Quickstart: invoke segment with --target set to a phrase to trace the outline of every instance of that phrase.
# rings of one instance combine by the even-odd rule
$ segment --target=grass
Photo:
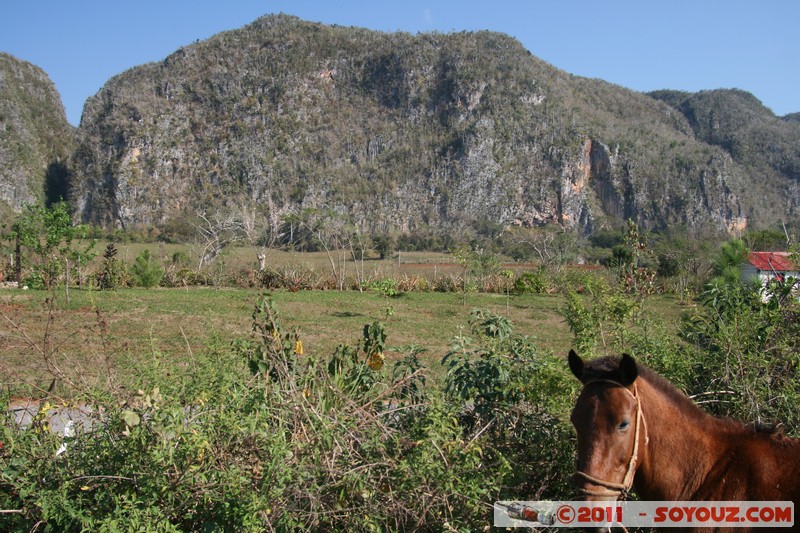
[[[167,355],[177,362],[186,361],[194,351],[203,349],[213,339],[231,340],[249,336],[252,308],[259,294],[256,290],[192,288],[188,289],[127,289],[116,291],[70,291],[70,304],[65,303],[63,294],[52,295],[43,291],[6,290],[0,293],[0,306],[5,324],[0,339],[5,384],[10,374],[22,379],[50,379],[40,360],[46,356],[76,368],[90,369],[98,366],[98,361],[105,360],[119,370],[132,369],[140,358]],[[307,354],[328,355],[339,343],[358,344],[364,325],[380,319],[387,323],[389,347],[415,345],[425,347],[428,361],[438,361],[446,352],[453,337],[465,329],[470,309],[482,306],[500,314],[506,314],[506,296],[490,294],[469,294],[465,306],[459,293],[414,292],[388,299],[378,292],[334,291],[271,292],[285,327],[298,327]],[[558,314],[561,297],[526,295],[511,298],[507,314],[520,331],[537,337],[543,347],[559,351],[567,350],[570,335]],[[391,360],[398,352],[390,351],[386,356]],[[395,311],[388,318],[386,310],[390,307]]]
[[[15,389],[31,383],[45,389],[51,381],[53,368],[92,383],[100,383],[114,376],[124,381],[136,374],[137,364],[146,359],[161,358],[170,366],[189,365],[194,354],[215,342],[227,343],[250,335],[252,309],[259,291],[230,288],[146,289],[131,288],[114,291],[71,290],[68,306],[63,294],[38,291],[3,290],[0,295],[3,326],[0,330],[0,373],[4,386]],[[400,347],[415,345],[426,349],[422,357],[436,375],[440,360],[457,334],[468,334],[467,319],[472,308],[485,308],[510,319],[519,333],[534,337],[539,348],[564,355],[572,345],[572,336],[560,313],[566,300],[559,294],[506,296],[499,294],[469,293],[464,304],[461,293],[411,292],[390,299],[375,291],[275,291],[270,294],[278,308],[283,328],[298,328],[307,354],[328,356],[340,342],[356,346],[361,340],[364,325],[380,319],[387,323],[387,360],[401,357]],[[646,314],[660,317],[668,324],[676,324],[682,310],[671,297],[659,296],[648,299]]]
[[[402,251],[395,253],[393,257],[382,260],[373,252],[369,252],[362,264],[354,262],[348,253],[342,252],[345,271],[350,275],[355,275],[356,268],[363,269],[365,276],[369,279],[377,279],[404,276],[421,276],[432,279],[438,275],[460,275],[464,269],[456,263],[452,254],[435,252],[412,252]],[[288,268],[301,268],[318,272],[330,272],[330,258],[326,252],[298,252],[252,246],[230,246],[220,258],[228,270],[248,269],[253,270],[258,268],[258,254],[266,254],[268,266],[275,269]],[[114,243],[118,251],[117,258],[129,265],[133,263],[136,257],[145,250],[149,250],[153,256],[163,264],[170,264],[174,256],[178,253],[189,259],[190,267],[197,267],[198,248],[190,245],[154,242],[156,243]],[[535,265],[515,263],[508,257],[499,256],[503,267],[518,272],[534,269]],[[96,268],[101,263],[103,251],[110,241],[98,240],[93,251],[99,252],[93,264]],[[339,269],[339,252],[333,251],[331,256]]]

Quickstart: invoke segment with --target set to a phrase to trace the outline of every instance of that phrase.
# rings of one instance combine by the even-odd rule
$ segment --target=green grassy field
[[[338,269],[344,268],[346,276],[355,277],[357,269],[367,279],[397,278],[401,276],[423,276],[430,280],[440,275],[461,275],[464,269],[457,264],[452,254],[433,252],[396,252],[393,257],[382,260],[373,252],[369,252],[362,261],[354,261],[348,251],[333,251],[330,256],[325,252],[300,252],[251,246],[230,246],[218,260],[218,266],[230,272],[241,270],[256,270],[259,265],[257,255],[265,253],[267,266],[274,269],[293,268],[319,272],[331,272],[331,259]],[[189,261],[186,266],[198,268],[198,248],[190,245],[159,243],[114,243],[118,251],[117,258],[127,265],[132,264],[137,256],[146,249],[163,265],[169,265],[177,253]],[[510,257],[497,256],[503,267],[517,273],[536,268],[533,264],[515,263]],[[96,270],[102,262],[102,254],[109,241],[97,241],[94,251],[98,253],[91,266]]]
[[[91,383],[102,382],[110,373],[124,380],[143,360],[162,359],[166,366],[190,364],[192,355],[214,343],[227,343],[250,334],[252,309],[260,293],[256,290],[196,288],[180,289],[131,289],[112,291],[70,291],[70,303],[65,304],[65,294],[5,289],[0,294],[3,326],[0,330],[1,368],[4,386],[15,388],[31,381],[42,388],[50,382],[53,368]],[[390,299],[376,291],[277,291],[270,293],[279,311],[283,328],[298,328],[307,354],[326,356],[340,343],[355,345],[360,342],[364,325],[380,319],[387,323],[387,359],[400,357],[401,347],[415,345],[425,349],[424,358],[434,374],[455,335],[468,334],[467,319],[472,308],[485,308],[510,319],[519,333],[535,337],[538,347],[559,354],[567,353],[572,344],[572,336],[560,313],[565,301],[562,295],[511,295],[468,293],[465,304],[461,293],[411,292]],[[648,299],[645,312],[674,325],[682,310],[671,297],[659,296]],[[394,312],[387,317],[387,308]]]

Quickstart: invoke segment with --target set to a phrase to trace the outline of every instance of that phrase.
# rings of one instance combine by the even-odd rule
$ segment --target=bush
[[[128,277],[128,273],[124,264],[116,256],[118,252],[113,242],[108,244],[104,253],[102,270],[96,276],[98,288],[106,290],[118,288],[127,285]]]
[[[568,499],[572,490],[569,481],[573,468],[573,446],[563,446],[572,440],[572,430],[567,420],[574,384],[565,371],[563,360],[540,352],[531,338],[514,334],[512,324],[506,319],[484,310],[474,310],[470,316],[471,337],[457,337],[442,362],[446,368],[445,391],[450,401],[463,406],[459,419],[464,429],[465,440],[481,444],[486,461],[516,466],[504,473],[504,497],[517,498],[523,494],[532,499],[541,498]]]
[[[540,268],[531,272],[525,272],[516,279],[514,285],[514,292],[518,294],[524,294],[528,293],[539,294],[549,293],[551,289],[551,282],[545,269]]]
[[[384,297],[391,298],[395,298],[403,295],[403,291],[398,288],[398,284],[396,280],[392,278],[386,278],[374,281],[369,284],[370,289],[381,293]]]
[[[171,265],[165,271],[160,284],[166,287],[206,286],[212,285],[212,280],[207,272],[199,272],[187,267],[179,267],[175,265]]]
[[[562,313],[573,335],[576,348],[583,353],[593,353],[599,348],[601,352],[610,350],[618,352],[628,349],[632,327],[639,318],[642,302],[622,293],[607,290],[581,297],[574,291],[567,292],[567,301]]]
[[[280,269],[275,269],[269,267],[259,273],[259,281],[262,288],[267,289],[285,289],[294,292],[302,290],[310,290],[316,288],[328,288],[322,286],[319,276],[312,270],[301,267],[284,267]]]
[[[340,345],[332,356],[320,359],[304,353],[300,332],[285,329],[271,300],[261,298],[253,311],[253,334],[228,347],[217,342],[192,357],[192,364],[166,374],[157,357],[140,367],[136,394],[93,393],[92,429],[63,439],[47,431],[44,415],[37,417],[31,430],[0,424],[0,507],[20,512],[2,516],[6,530],[52,529],[62,531],[135,529],[158,531],[371,530],[483,530],[491,523],[490,503],[504,496],[563,496],[572,465],[572,447],[563,445],[571,436],[562,413],[571,390],[561,361],[538,352],[530,338],[516,336],[509,321],[480,310],[469,319],[478,341],[457,340],[458,351],[445,358],[449,373],[445,387],[425,380],[427,369],[421,365],[413,347],[391,367],[383,365],[388,334],[382,322],[366,324],[359,346]],[[53,457],[63,442],[67,452]]]
[[[717,400],[708,407],[717,414],[767,424],[781,421],[793,432],[798,431],[797,406],[800,402],[800,355],[800,306],[794,298],[781,299],[773,298],[767,303],[762,302],[758,293],[750,287],[739,284],[725,284],[716,280],[702,296],[702,306],[684,319],[681,330],[683,338],[696,348],[695,358],[696,370],[691,390],[715,396]]]
[[[612,284],[609,279],[611,272],[606,270],[590,270],[577,267],[566,268],[552,274],[552,281],[556,290],[565,294],[573,291],[582,294],[598,294],[611,290]]]
[[[151,256],[149,250],[145,248],[136,258],[130,270],[136,285],[145,288],[151,288],[159,285],[164,275],[164,271]]]
[[[432,280],[431,289],[436,292],[458,292],[462,290],[464,282],[460,276],[446,275],[439,275]]]
[[[397,287],[399,291],[404,292],[421,291],[423,292],[429,290],[429,282],[424,276],[416,276],[402,275],[397,281]]]

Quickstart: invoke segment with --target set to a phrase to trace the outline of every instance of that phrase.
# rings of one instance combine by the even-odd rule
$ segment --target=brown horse
[[[704,412],[672,384],[627,355],[585,361],[571,350],[568,359],[570,370],[582,382],[583,387],[571,415],[571,420],[576,429],[578,455],[576,481],[581,495],[587,500],[613,500],[624,497],[634,487],[641,500],[724,501],[794,501],[796,508],[800,502],[800,441],[786,437],[780,432],[763,430],[731,420],[716,418]]]

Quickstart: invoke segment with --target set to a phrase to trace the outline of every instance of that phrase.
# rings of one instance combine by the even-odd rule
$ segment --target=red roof
[[[748,258],[748,262],[754,266],[759,270],[764,271],[774,271],[778,272],[797,271],[798,269],[792,262],[788,252],[750,252]]]

